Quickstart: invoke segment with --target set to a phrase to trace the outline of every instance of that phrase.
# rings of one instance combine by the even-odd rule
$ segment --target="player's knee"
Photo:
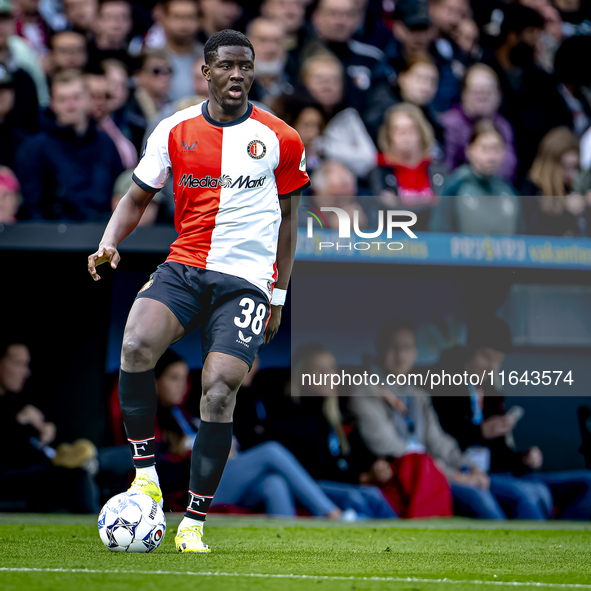
[[[212,384],[208,389],[204,389],[202,401],[202,405],[204,405],[206,410],[209,415],[211,421],[228,420],[232,415],[235,403],[235,398],[236,392],[223,382],[217,382]]]
[[[137,335],[126,335],[123,340],[121,356],[121,364],[123,369],[127,371],[146,371],[154,367],[157,360],[153,350],[149,343]]]

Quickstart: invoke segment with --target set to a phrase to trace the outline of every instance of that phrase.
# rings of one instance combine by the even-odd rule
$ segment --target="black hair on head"
[[[510,330],[506,323],[500,319],[495,317],[489,317],[485,318],[479,318],[470,323],[468,331],[468,348],[472,353],[481,348],[487,347],[504,353],[508,353],[512,350],[511,334]]]
[[[252,52],[254,60],[255,53],[254,49],[249,39],[243,33],[230,29],[225,29],[211,36],[207,41],[204,47],[204,57],[206,64],[210,65],[213,60],[216,56],[219,48],[221,47],[236,46],[249,48]]]
[[[168,349],[160,358],[156,365],[154,369],[154,374],[156,379],[162,376],[162,375],[171,364],[181,361],[184,361],[183,358],[174,351],[172,349]]]
[[[376,345],[377,359],[379,364],[382,365],[387,351],[391,344],[393,333],[403,330],[407,330],[416,335],[416,328],[413,322],[405,318],[396,317],[392,317],[385,320],[381,325],[379,329],[376,341]]]

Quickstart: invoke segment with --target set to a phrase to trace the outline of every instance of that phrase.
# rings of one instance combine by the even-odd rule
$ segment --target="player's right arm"
[[[95,281],[101,280],[95,268],[108,261],[113,269],[117,268],[120,258],[117,248],[121,241],[129,235],[137,226],[146,208],[155,194],[148,192],[132,181],[130,189],[119,202],[112,215],[101,240],[97,251],[88,257],[88,271]]]

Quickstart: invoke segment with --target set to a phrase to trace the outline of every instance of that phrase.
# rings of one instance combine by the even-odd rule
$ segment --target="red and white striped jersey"
[[[171,172],[173,177],[175,208],[175,225],[179,236],[171,246],[168,260],[200,268],[218,271],[241,277],[256,285],[270,298],[277,275],[276,262],[278,234],[282,218],[279,200],[310,185],[306,171],[304,146],[297,132],[277,117],[250,104],[244,116],[227,123],[217,122],[210,117],[205,102],[176,113],[159,124],[149,138],[143,155],[133,175],[133,180],[147,192],[156,192],[162,188]]]

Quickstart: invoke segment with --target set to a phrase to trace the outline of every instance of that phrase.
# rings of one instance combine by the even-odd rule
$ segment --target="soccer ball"
[[[148,553],[154,551],[160,544],[164,537],[166,529],[166,522],[164,513],[156,501],[146,494],[124,492],[113,497],[106,503],[99,514],[98,523],[99,534],[102,541],[109,550],[117,552]]]

